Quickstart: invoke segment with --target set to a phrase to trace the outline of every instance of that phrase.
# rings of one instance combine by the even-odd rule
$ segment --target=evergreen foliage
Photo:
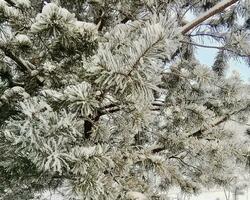
[[[239,170],[244,170],[249,163],[249,140],[247,135],[239,141],[237,130],[225,128],[225,122],[231,119],[245,122],[249,116],[250,106],[249,88],[241,81],[237,72],[226,78],[225,72],[229,58],[242,59],[248,64],[250,60],[249,1],[225,1],[229,6],[197,25],[191,31],[184,31],[183,26],[190,26],[184,19],[188,11],[198,16],[220,4],[220,1],[204,0],[200,1],[172,0],[165,1],[155,0],[122,1],[114,0],[61,0],[56,1],[20,0],[0,0],[0,182],[0,200],[18,199],[23,200],[39,198],[40,193],[50,190],[63,190],[66,199],[106,200],[131,199],[167,199],[167,191],[173,186],[180,187],[183,192],[196,193],[200,188],[218,185],[229,186],[237,179]],[[208,37],[220,43],[219,50],[212,68],[200,64],[194,55],[197,36],[202,41]]]

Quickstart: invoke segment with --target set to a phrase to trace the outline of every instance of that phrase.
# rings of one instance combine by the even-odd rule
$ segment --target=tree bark
[[[181,33],[184,34],[186,33],[198,25],[212,16],[221,12],[227,8],[228,7],[239,1],[240,0],[224,0],[213,7],[206,12],[204,14],[197,18],[192,21],[181,28]]]

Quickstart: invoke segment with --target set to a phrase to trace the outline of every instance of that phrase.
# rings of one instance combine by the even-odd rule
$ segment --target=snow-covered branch
[[[216,127],[220,125],[228,120],[230,120],[230,117],[246,110],[249,109],[250,104],[248,102],[248,104],[238,109],[232,111],[227,114],[224,115],[214,120],[212,124],[211,125],[212,128]],[[188,133],[188,137],[195,137],[199,139],[203,138],[203,136],[205,136],[211,132],[212,130],[213,129],[203,128],[198,128],[194,130],[189,134]],[[162,151],[166,150],[166,147],[162,146],[158,146],[150,151],[152,151],[152,153],[158,153]]]
[[[239,1],[240,0],[223,0],[223,1],[217,4],[212,8],[210,9],[199,17],[195,19],[181,28],[181,33],[184,34],[186,33],[209,18],[221,12],[230,6]]]
[[[220,35],[217,29],[208,26],[204,35],[211,37],[222,36],[225,47],[208,46],[192,43],[188,31],[212,16],[221,12],[237,1],[162,1],[158,0],[136,1],[79,1],[75,4],[67,0],[54,1],[24,0],[0,0],[1,25],[0,30],[1,53],[0,70],[0,198],[9,199],[34,199],[35,194],[51,189],[55,190],[67,188],[67,195],[62,199],[77,199],[81,198],[95,200],[140,199],[165,199],[169,188],[176,185],[188,193],[194,193],[203,185],[230,184],[236,168],[240,168],[239,159],[249,148],[249,141],[236,141],[234,137],[235,130],[230,130],[231,134],[221,125],[232,117],[244,121],[249,115],[247,107],[240,107],[249,99],[247,86],[241,83],[239,75],[235,73],[229,77],[219,76],[213,68],[201,64],[196,60],[194,52],[195,46],[218,49],[220,52],[213,66],[224,67],[228,58],[227,49],[242,54],[249,54],[248,35],[244,28],[238,35],[233,27],[235,20],[231,20],[226,34]],[[187,25],[180,25],[183,15],[190,10],[198,13],[215,5],[218,4],[203,15]],[[233,10],[238,14],[244,5],[240,2]],[[223,13],[220,17],[222,22],[228,18]]]

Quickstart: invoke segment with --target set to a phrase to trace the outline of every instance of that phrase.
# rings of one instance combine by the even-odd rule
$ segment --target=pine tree
[[[22,0],[0,0],[0,125],[0,200],[22,199],[33,199],[44,191],[62,189],[67,199],[105,200],[132,199],[167,199],[167,191],[173,186],[180,187],[183,192],[196,193],[200,188],[218,185],[228,186],[238,177],[237,172],[245,169],[249,159],[249,139],[238,140],[237,130],[227,130],[224,123],[231,119],[241,121],[249,116],[250,99],[247,88],[236,73],[226,78],[224,73],[229,58],[242,59],[248,64],[250,60],[249,35],[250,2],[233,0],[216,1],[206,0],[201,1],[191,0],[166,1],[154,0],[123,1],[113,0],[62,0],[54,1]],[[218,42],[219,46],[209,46],[219,50],[212,68],[200,64],[194,54],[196,46],[206,46],[195,42],[198,37],[202,41],[208,37]],[[186,22],[184,17],[191,12],[198,17],[194,21]]]

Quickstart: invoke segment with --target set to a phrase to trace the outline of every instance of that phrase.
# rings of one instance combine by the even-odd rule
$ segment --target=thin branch
[[[192,45],[199,47],[205,48],[209,48],[221,50],[228,50],[224,48],[225,47],[217,46],[212,46],[199,44],[191,42],[183,41],[180,42],[183,43],[184,43]]]
[[[202,15],[189,23],[182,27],[180,32],[183,34],[187,33],[189,31],[198,25],[206,20],[212,16],[221,12],[228,7],[239,1],[240,0],[224,0],[213,7],[206,12]]]
[[[100,116],[113,113],[120,111],[123,109],[127,108],[129,108],[125,106],[127,105],[110,104],[108,105],[107,105],[99,109],[99,113],[98,113]],[[152,102],[152,108],[149,110],[154,111],[160,111],[163,106],[164,108],[164,104],[165,105],[163,101],[162,101],[156,100],[158,101]]]
[[[183,26],[180,30],[180,32],[184,35],[192,29],[199,25],[201,25],[201,23],[205,21],[211,17],[221,12],[228,7],[239,1],[240,0],[225,0],[217,4],[202,15],[199,17],[190,22]],[[171,56],[171,60],[172,59],[178,54],[180,50],[179,49]]]
[[[156,41],[155,41],[143,51],[143,53],[138,57],[133,65],[132,65],[130,70],[127,74],[127,76],[130,76],[133,71],[137,68],[140,63],[141,58],[143,58],[150,50],[152,48],[156,45],[161,41],[164,39],[160,36],[159,37]]]
[[[198,0],[199,1],[192,3],[194,4],[189,5],[188,7],[183,14],[182,13],[181,19],[183,19],[189,10],[193,7],[199,3],[201,2]],[[186,23],[185,24],[186,26]]]
[[[230,119],[230,117],[243,111],[249,108],[250,104],[248,104],[245,106],[230,112],[223,116],[218,118],[219,119],[214,120],[213,124],[212,122],[212,127],[215,127],[221,124]],[[210,128],[209,130],[206,128],[199,128],[199,129],[194,131],[190,134],[189,135],[188,137],[195,137],[200,138],[202,135],[210,133],[211,132]]]
[[[196,33],[194,34],[190,34],[187,36],[193,37],[206,36],[214,38],[223,39],[223,40],[226,38],[221,35],[223,34],[217,35],[215,35],[211,33]]]
[[[180,29],[180,32],[184,35],[192,29],[196,27],[197,26],[202,25],[201,23],[205,21],[211,17],[221,12],[228,7],[239,1],[240,0],[225,0],[217,4],[202,15],[201,16],[186,24]],[[174,59],[175,56],[179,54],[180,50],[178,49],[171,57],[171,59]]]
[[[125,107],[117,106],[113,106],[115,107],[111,107],[108,109],[103,110],[98,114],[103,115],[114,113],[123,110],[121,109]]]
[[[249,57],[249,55],[241,54],[237,52],[227,48],[220,46],[211,46],[199,44],[191,42],[183,41],[180,42],[183,43],[184,43],[199,47],[206,48],[216,49],[224,51],[228,51],[238,55],[238,56],[245,57]]]
[[[201,172],[201,170],[197,167],[189,164],[179,157],[175,156],[170,156],[169,159],[176,159],[180,161],[183,165],[190,167]]]

